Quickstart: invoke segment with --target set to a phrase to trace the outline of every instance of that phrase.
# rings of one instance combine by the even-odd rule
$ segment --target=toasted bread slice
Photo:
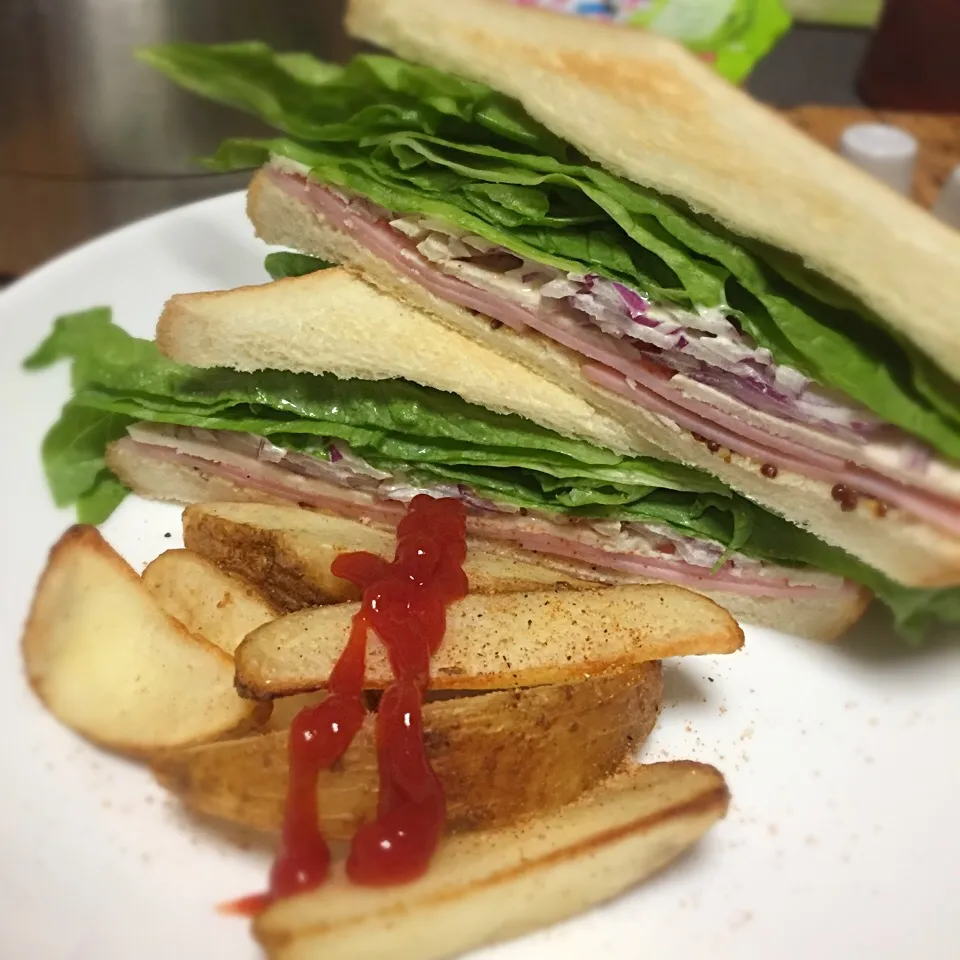
[[[635,450],[639,443],[614,419],[600,412],[571,391],[547,382],[521,364],[493,353],[426,316],[423,312],[380,293],[341,268],[331,268],[300,277],[234,290],[228,295],[217,292],[176,295],[168,301],[157,324],[156,339],[162,353],[200,367],[224,366],[247,371],[281,369],[371,380],[401,378],[458,394],[468,401],[498,412],[518,414],[567,436],[587,436],[600,445],[617,451]],[[647,455],[662,455],[648,444]]]
[[[351,33],[407,58],[485,83],[517,99],[533,117],[614,173],[678,199],[740,234],[796,255],[797,260],[846,289],[955,378],[960,376],[960,288],[956,281],[960,252],[960,236],[918,207],[792,127],[788,122],[719,77],[711,68],[671,40],[657,34],[483,0],[350,0],[346,22]]]

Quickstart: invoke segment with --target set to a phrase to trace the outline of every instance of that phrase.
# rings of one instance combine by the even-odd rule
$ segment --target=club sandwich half
[[[904,585],[939,588],[960,582],[960,235],[817,145],[663,37],[487,0],[351,0],[349,31],[403,57],[364,56],[343,68],[249,44],[227,47],[170,46],[149,51],[145,58],[188,88],[255,113],[279,130],[276,139],[228,141],[214,160],[221,170],[262,165],[249,188],[249,213],[262,239],[343,264],[388,293],[591,405],[575,434],[621,454],[656,455],[706,471],[737,492]]]
[[[655,449],[642,455],[619,452],[629,445],[623,425],[579,396],[373,287],[345,270],[281,254],[272,256],[274,269],[315,273],[231,291],[175,296],[158,323],[156,343],[128,336],[102,308],[62,318],[28,363],[37,368],[66,357],[72,360],[74,395],[43,445],[46,467],[58,504],[76,503],[82,521],[102,521],[129,490],[150,498],[186,503],[205,501],[282,502],[380,527],[391,528],[418,493],[460,498],[466,505],[473,547],[555,570],[558,581],[600,583],[670,582],[707,594],[744,621],[823,640],[836,637],[859,618],[873,592],[889,606],[904,633],[917,638],[936,620],[960,620],[960,591],[904,588],[871,567],[739,495],[712,475],[660,457]]]

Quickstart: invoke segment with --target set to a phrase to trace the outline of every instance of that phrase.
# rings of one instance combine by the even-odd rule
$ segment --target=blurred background
[[[179,40],[214,42],[261,39],[280,49],[306,49],[326,59],[344,61],[360,48],[342,33],[342,0],[1,0],[0,5],[0,277],[15,277],[62,251],[111,228],[170,207],[244,186],[247,175],[210,175],[198,168],[195,158],[211,153],[225,136],[262,133],[253,121],[184,93],[133,58],[132,50],[147,44]],[[960,0],[886,0],[845,0],[634,0],[630,2],[563,3],[516,0],[581,15],[617,19],[675,35],[741,83],[755,96],[784,111],[792,121],[835,148],[850,124],[878,120],[908,132],[919,146],[906,189],[921,203],[933,204],[954,166],[960,163]]]

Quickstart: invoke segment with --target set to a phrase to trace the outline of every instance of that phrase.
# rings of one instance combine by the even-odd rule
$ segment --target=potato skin
[[[233,658],[203,637],[194,635],[163,609],[138,576],[91,525],[75,525],[66,531],[51,551],[37,586],[20,643],[28,682],[49,711],[66,726],[102,747],[136,756],[148,756],[155,751],[213,741],[226,734],[248,728],[264,710],[236,696]]]
[[[644,765],[630,764],[564,807],[497,829],[459,833],[445,838],[425,874],[407,884],[377,888],[356,886],[337,868],[327,883],[314,890],[275,902],[254,919],[253,932],[273,960],[371,960],[389,956],[410,960],[446,960],[488,943],[513,937],[574,915],[635,886],[693,845],[728,809],[729,795],[721,774],[709,765],[681,761]]]
[[[308,607],[359,599],[357,587],[331,574],[330,565],[339,553],[362,550],[390,557],[396,547],[394,530],[297,507],[262,504],[225,503],[188,506],[183,516],[184,546],[256,586],[282,614]],[[597,586],[541,565],[498,552],[496,545],[470,540],[465,568],[472,593],[489,594],[531,591],[561,584],[571,589]]]
[[[609,670],[667,657],[735,651],[743,645],[743,633],[729,614],[711,600],[677,586],[667,584],[593,588],[589,590],[558,590],[555,586],[527,593],[468,594],[447,609],[445,638],[431,661],[433,689],[477,691],[572,683]],[[330,605],[294,612],[251,631],[235,650],[236,688],[251,699],[267,700],[325,688],[359,603]],[[382,689],[393,680],[392,667],[381,643],[368,646],[365,673],[366,689]]]
[[[608,775],[641,746],[653,728],[661,705],[662,675],[659,661],[565,685],[511,690],[432,701],[423,707],[426,751],[442,783],[447,801],[448,830],[455,831],[500,826],[568,803]],[[192,809],[262,831],[278,831],[281,822],[288,778],[286,731],[281,730],[154,756],[152,766],[157,779]],[[333,839],[346,839],[376,811],[377,782],[374,728],[372,715],[335,769],[320,775],[318,805],[324,832]]]
[[[330,571],[331,562],[345,548],[324,542],[304,543],[289,531],[236,522],[198,508],[189,508],[184,515],[184,543],[187,548],[205,557],[224,570],[237,575],[256,586],[280,613],[288,613],[307,607],[359,599],[359,592],[354,585],[334,576]]]

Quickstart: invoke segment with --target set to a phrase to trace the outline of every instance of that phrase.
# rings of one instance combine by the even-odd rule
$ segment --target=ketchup
[[[357,830],[346,866],[348,877],[356,883],[375,886],[407,882],[423,875],[439,842],[445,819],[445,803],[442,790],[425,754],[421,706],[430,678],[430,661],[445,633],[447,605],[465,596],[469,585],[462,567],[466,556],[466,512],[460,501],[449,499],[438,500],[422,495],[415,497],[398,526],[396,555],[392,565],[369,553],[344,554],[335,559],[330,571],[364,590],[362,606],[354,620],[354,630],[372,626],[386,648],[395,679],[381,697],[377,717],[377,741],[379,792],[377,819]]]
[[[330,851],[320,831],[317,804],[317,776],[342,757],[365,720],[363,693],[367,633],[371,627],[385,646],[395,679],[382,694],[376,720],[379,790],[377,819],[358,828],[346,865],[348,879],[361,885],[380,886],[408,882],[424,874],[443,833],[446,800],[426,755],[422,723],[422,702],[430,680],[430,660],[445,635],[446,606],[468,593],[464,570],[466,513],[460,501],[415,496],[397,528],[397,547],[393,562],[364,551],[336,557],[330,571],[363,590],[360,610],[354,615],[348,643],[331,672],[327,696],[320,704],[302,709],[291,726],[288,743],[290,776],[279,852],[270,873],[269,893],[239,900],[225,909],[235,913],[257,913],[275,900],[319,887],[330,871]]]

